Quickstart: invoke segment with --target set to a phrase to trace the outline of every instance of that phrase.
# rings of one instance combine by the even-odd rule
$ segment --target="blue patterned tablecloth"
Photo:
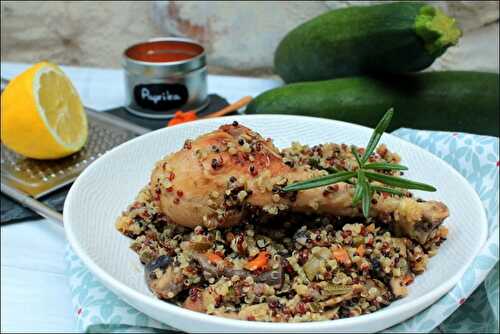
[[[499,252],[499,138],[459,133],[398,129],[393,134],[422,147],[445,160],[464,176],[476,190],[485,208],[489,224],[489,235],[486,243],[478,256],[455,287],[434,304],[417,315],[385,331],[388,332],[437,332],[490,333],[499,331],[499,270],[498,266]],[[89,272],[69,247],[66,254],[74,307],[79,328],[86,332],[153,332],[173,329],[146,316],[122,301],[106,288]]]

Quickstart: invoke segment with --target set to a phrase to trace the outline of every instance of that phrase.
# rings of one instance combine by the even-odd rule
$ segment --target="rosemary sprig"
[[[343,171],[333,174],[308,180],[306,184],[302,182],[292,184],[284,188],[284,191],[289,191],[304,190],[318,187],[340,182],[343,182],[348,180],[356,175],[356,172]]]
[[[288,185],[282,190],[286,192],[304,190],[323,186],[340,182],[355,184],[354,194],[352,200],[353,207],[361,202],[361,206],[364,216],[368,218],[373,192],[383,192],[401,196],[405,195],[405,191],[383,186],[371,185],[369,181],[377,181],[383,184],[404,189],[417,189],[425,191],[436,191],[436,188],[430,185],[395,176],[378,173],[372,170],[407,170],[408,168],[404,165],[388,163],[367,163],[368,159],[373,153],[390,122],[394,113],[393,109],[390,108],[376,126],[363,155],[361,158],[355,147],[351,145],[351,151],[356,160],[358,167],[357,172],[330,170],[334,173],[328,175],[299,182]]]

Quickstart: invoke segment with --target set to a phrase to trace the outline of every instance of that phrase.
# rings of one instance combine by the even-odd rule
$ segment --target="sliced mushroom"
[[[196,252],[192,252],[191,255],[192,259],[193,259],[199,264],[203,271],[203,274],[204,278],[208,280],[208,279],[212,277],[216,278],[220,276],[222,276],[221,275],[216,265],[214,265],[209,261],[207,256],[201,253]]]
[[[281,266],[276,269],[271,271],[264,272],[259,275],[255,277],[255,281],[260,283],[264,283],[275,288],[280,289],[284,282],[284,272],[282,268],[282,266]]]
[[[150,290],[161,299],[170,299],[174,297],[183,290],[183,276],[180,272],[176,272],[173,266],[174,260],[171,256],[162,255],[146,264],[145,267],[145,279]]]
[[[281,265],[276,269],[269,271],[263,272],[258,275],[254,275],[249,271],[242,269],[236,269],[229,267],[225,267],[219,270],[219,268],[215,265],[210,263],[206,255],[199,253],[193,252],[191,256],[200,266],[203,270],[203,274],[206,280],[211,277],[218,278],[224,276],[230,278],[234,276],[238,276],[242,278],[253,277],[254,281],[258,283],[263,283],[267,284],[276,288],[280,288],[284,281],[284,275],[283,266]]]
[[[306,246],[309,238],[308,232],[305,227],[302,227],[294,234],[293,239],[295,242],[303,246]]]

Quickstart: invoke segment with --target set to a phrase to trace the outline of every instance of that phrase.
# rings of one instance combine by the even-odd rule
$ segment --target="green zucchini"
[[[361,77],[343,78],[331,80],[290,84],[267,91],[255,98],[246,108],[246,113],[303,115],[327,118],[356,123],[374,128],[387,109],[394,107],[396,112],[388,130],[404,127],[433,130],[456,131],[499,136],[499,74],[493,73],[449,71],[402,75],[386,76],[382,80],[374,77]]]
[[[410,2],[401,2],[367,6],[355,6],[331,11],[317,17],[299,26],[287,34],[278,46],[274,58],[275,72],[282,77],[285,82],[312,81],[331,79],[368,73],[404,73],[422,70],[429,66],[451,45],[455,45],[461,36],[461,32],[454,19],[445,15],[442,11],[427,4]]]

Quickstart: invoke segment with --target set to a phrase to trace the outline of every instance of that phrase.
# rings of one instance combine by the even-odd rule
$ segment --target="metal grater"
[[[35,198],[39,198],[70,183],[93,161],[107,151],[116,146],[126,141],[135,137],[139,134],[137,129],[125,128],[121,125],[116,124],[111,121],[108,116],[104,117],[96,117],[95,112],[86,111],[89,119],[89,134],[88,141],[84,148],[79,152],[68,157],[56,160],[37,160],[23,157],[9,150],[2,143],[1,152],[1,162],[2,178],[1,182],[16,188],[26,193]],[[143,133],[148,130],[142,129],[138,129]]]
[[[11,151],[2,144],[1,149],[1,180],[2,192],[46,217],[62,221],[62,216],[36,199],[52,192],[74,181],[79,174],[93,161],[110,149],[137,136],[145,133],[150,130],[135,125],[115,116],[102,114],[85,108],[88,117],[89,127],[89,134],[88,141],[81,151],[65,158],[54,160],[38,160],[23,157]]]

